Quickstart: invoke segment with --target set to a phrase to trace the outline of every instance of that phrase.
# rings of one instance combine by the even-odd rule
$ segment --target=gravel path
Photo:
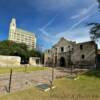
[[[28,88],[39,85],[40,84],[44,84],[42,83],[47,84],[45,83],[49,84],[51,79],[52,79],[52,70],[50,69],[48,70],[34,71],[35,72],[26,73],[28,72],[24,73],[25,72],[21,73],[13,73],[12,76],[11,91],[12,92],[13,92],[26,89],[27,88]],[[4,94],[8,93],[9,79],[9,74],[4,74],[6,75],[0,75],[0,94]],[[66,75],[66,72],[65,71],[55,70],[54,71],[54,78],[58,78]]]

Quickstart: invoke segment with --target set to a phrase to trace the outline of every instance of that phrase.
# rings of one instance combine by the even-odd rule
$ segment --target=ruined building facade
[[[51,66],[66,67],[74,66],[75,67],[88,68],[92,68],[96,67],[96,60],[97,44],[96,46],[95,42],[91,41],[81,43],[77,43],[72,41],[69,41],[63,38],[61,38],[58,42],[58,43],[54,45],[51,49],[45,51],[44,60],[45,66]]]

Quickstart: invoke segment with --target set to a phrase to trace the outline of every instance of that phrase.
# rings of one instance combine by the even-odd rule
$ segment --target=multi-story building
[[[17,19],[13,18],[10,24],[9,35],[9,36],[8,40],[15,41],[13,42],[19,43],[23,43],[27,45],[28,49],[36,49],[36,38],[35,34],[24,30],[16,27],[16,20]]]
[[[91,41],[81,43],[77,43],[72,41],[67,40],[63,38],[62,38],[50,49],[45,51],[44,60],[45,66],[50,66],[54,65],[52,66],[65,67],[70,67],[70,65],[74,65],[74,67],[93,68],[96,66],[97,49],[97,44],[96,46],[95,42]]]

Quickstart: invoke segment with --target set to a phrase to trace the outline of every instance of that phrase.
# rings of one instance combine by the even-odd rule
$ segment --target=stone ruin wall
[[[14,67],[20,66],[21,58],[17,56],[6,56],[0,55],[0,67],[9,67],[16,66]]]
[[[95,62],[96,58],[95,60],[96,56],[96,52],[97,48],[96,50],[96,44],[95,44],[92,42],[88,42],[86,43],[80,43],[76,45],[75,44],[74,51],[74,52],[72,56],[72,60],[74,64],[81,64],[82,61],[84,66],[85,65],[95,66]],[[83,47],[83,48],[81,51],[80,46],[81,44]],[[82,59],[82,55],[84,55],[84,59]]]

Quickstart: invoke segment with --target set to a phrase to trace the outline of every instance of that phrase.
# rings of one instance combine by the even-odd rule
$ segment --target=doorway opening
[[[62,57],[60,59],[60,65],[61,67],[65,67],[66,65],[65,59],[66,58]]]

